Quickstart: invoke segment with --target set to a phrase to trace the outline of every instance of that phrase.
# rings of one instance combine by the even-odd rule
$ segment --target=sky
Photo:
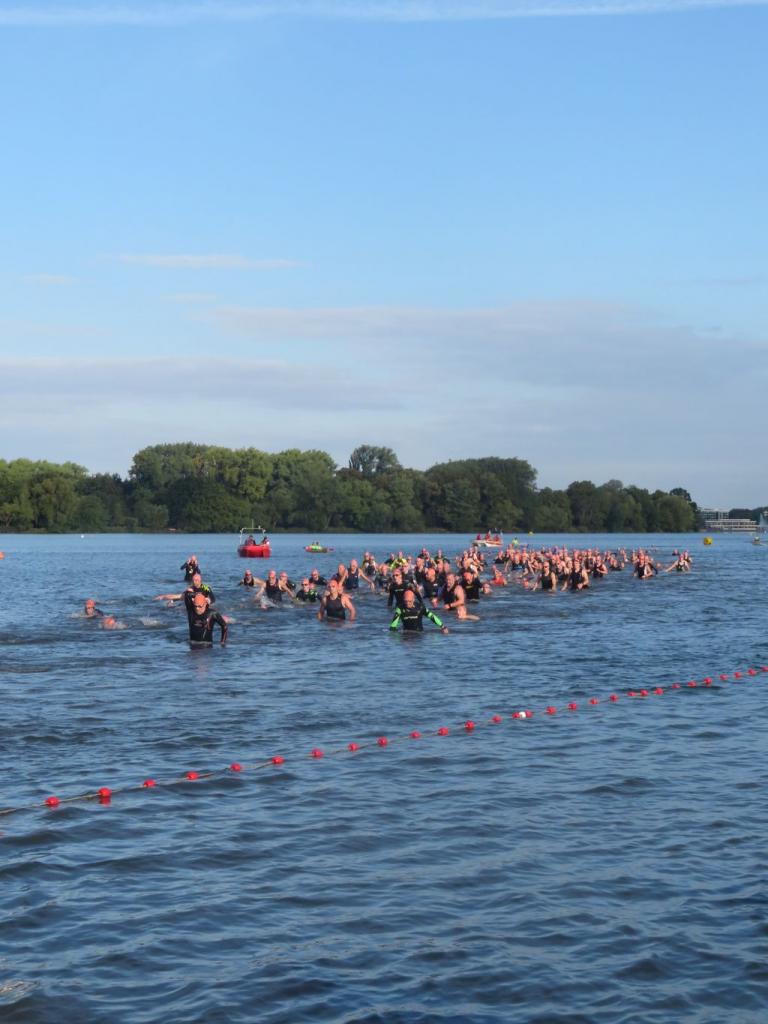
[[[528,459],[542,487],[614,479],[655,490],[684,486],[702,506],[753,507],[767,502],[763,408],[768,380],[768,134],[766,128],[768,0],[261,0],[89,2],[85,0],[0,0],[0,457],[74,461],[94,472],[127,473],[134,453],[148,445],[181,441],[276,450],[324,449],[343,467],[358,444],[387,445],[409,467],[490,455]]]

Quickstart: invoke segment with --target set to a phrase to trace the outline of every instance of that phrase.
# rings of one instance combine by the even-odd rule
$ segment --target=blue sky
[[[0,265],[0,456],[77,460],[93,471],[127,472],[133,452],[148,444],[186,440],[268,449],[322,448],[343,465],[358,443],[389,445],[409,467],[486,454],[527,458],[537,469],[542,487],[613,478],[651,488],[685,486],[701,504],[754,506],[768,499],[762,458],[768,303],[765,98],[768,3],[655,0],[448,0],[87,3],[0,2],[0,107],[3,129]]]

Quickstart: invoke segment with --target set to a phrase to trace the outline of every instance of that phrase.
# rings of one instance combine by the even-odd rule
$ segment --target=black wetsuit
[[[570,589],[572,590],[587,589],[588,584],[584,582],[583,570],[573,570],[570,575]]]
[[[406,590],[414,590],[417,603],[421,604],[421,597],[413,584],[404,580],[401,582],[392,581],[389,586],[387,606],[391,608],[393,604],[398,608],[404,607],[404,594]]]
[[[410,608],[404,606],[396,608],[394,617],[390,625],[390,630],[396,630],[401,622],[404,631],[423,631],[423,627],[422,620],[425,616],[437,626],[442,629],[443,623],[436,614],[422,605],[418,605],[414,603]]]
[[[315,589],[301,589],[295,594],[295,599],[303,603],[320,601],[320,596]]]
[[[554,589],[554,585],[553,573],[550,571],[546,573],[541,572],[540,581],[541,589],[544,590],[549,591]]]
[[[266,597],[271,601],[277,603],[281,603],[283,593],[278,582],[271,583],[269,579],[265,582],[264,589]]]
[[[467,600],[479,601],[480,597],[480,591],[481,585],[478,577],[473,577],[469,582],[464,578],[461,583]]]
[[[257,585],[255,578],[251,575],[246,577],[246,576],[240,581],[238,585],[242,585],[246,587],[256,587]]]
[[[438,597],[440,588],[438,581],[425,578],[422,585],[424,598],[427,600]]]
[[[336,620],[346,620],[346,615],[345,609],[341,597],[334,597],[326,596],[324,605],[326,618]]]
[[[185,582],[189,582],[195,574],[200,572],[199,563],[187,561],[180,566],[180,568],[185,574]]]
[[[313,574],[309,576],[310,581],[310,585],[315,586],[323,586],[327,585],[327,580],[319,574],[315,575]]]
[[[213,631],[216,624],[220,626],[222,643],[226,641],[228,630],[227,622],[221,614],[207,608],[199,613],[191,603],[187,608],[189,627],[189,639],[192,644],[211,644],[213,640]]]
[[[353,572],[349,569],[346,577],[345,577],[343,585],[345,591],[357,591],[359,588],[359,577],[360,573],[358,568]]]

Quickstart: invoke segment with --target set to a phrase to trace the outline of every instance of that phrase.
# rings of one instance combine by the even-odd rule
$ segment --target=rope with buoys
[[[55,809],[67,804],[91,801],[109,804],[114,796],[158,788],[165,788],[189,782],[199,782],[250,771],[258,771],[287,764],[289,759],[278,753],[266,759],[249,764],[234,761],[226,767],[203,770],[190,770],[169,779],[146,778],[142,783],[113,789],[103,786],[94,791],[72,795],[67,797],[49,796],[45,800],[13,807],[0,808],[0,817],[40,808]],[[425,732],[414,730],[406,735],[392,738],[382,734],[374,740],[358,742],[353,740],[344,746],[325,751],[319,747],[312,748],[301,760],[317,760],[333,756],[354,754],[367,749],[385,748],[397,743],[451,735],[451,727],[442,726]],[[672,692],[702,687],[711,688],[714,682],[713,677],[707,676],[700,680],[691,679],[685,683],[674,682],[666,687],[659,686],[625,691],[621,696],[615,692],[604,698],[592,697],[587,700],[587,707],[592,708],[607,704],[616,705],[622,698],[642,700]],[[528,722],[543,712],[523,709],[504,715],[498,713],[483,721],[466,720],[457,727],[460,732],[469,733],[482,728],[501,724],[505,721]],[[751,667],[745,670],[719,674],[718,681],[724,682],[740,680],[768,673],[768,665],[761,665],[759,670]],[[580,706],[575,700],[561,706],[550,704],[544,707],[543,714],[550,717],[565,712],[572,714],[578,711]]]

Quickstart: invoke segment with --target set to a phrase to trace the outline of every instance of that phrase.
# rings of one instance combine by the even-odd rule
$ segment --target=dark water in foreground
[[[768,663],[765,623],[768,551],[744,538],[650,537],[668,564],[675,545],[693,549],[694,572],[641,583],[617,573],[584,594],[532,595],[510,586],[480,605],[481,621],[410,639],[389,635],[384,599],[362,595],[357,622],[333,629],[299,607],[257,612],[235,585],[245,567],[227,537],[0,537],[5,604],[0,617],[0,808],[158,780],[284,755],[284,765],[120,794],[108,805],[83,801],[0,817],[0,1021],[30,1024],[189,1022],[623,1022],[765,1022],[768,1014],[768,830],[766,820],[768,674],[721,683],[717,675]],[[159,607],[149,596],[182,587],[178,564],[195,550],[224,610],[235,618],[228,647],[191,653],[182,611]],[[426,545],[456,552],[466,539],[362,537],[331,538],[335,555],[306,555],[307,537],[276,537],[271,566],[296,576],[314,563],[328,576],[339,558]],[[90,595],[129,627],[108,633],[73,615]],[[707,676],[716,683],[610,704],[608,695]],[[331,756],[352,740],[374,746]],[[512,711],[535,709],[531,721],[510,720]],[[467,718],[484,726],[465,733]]]

